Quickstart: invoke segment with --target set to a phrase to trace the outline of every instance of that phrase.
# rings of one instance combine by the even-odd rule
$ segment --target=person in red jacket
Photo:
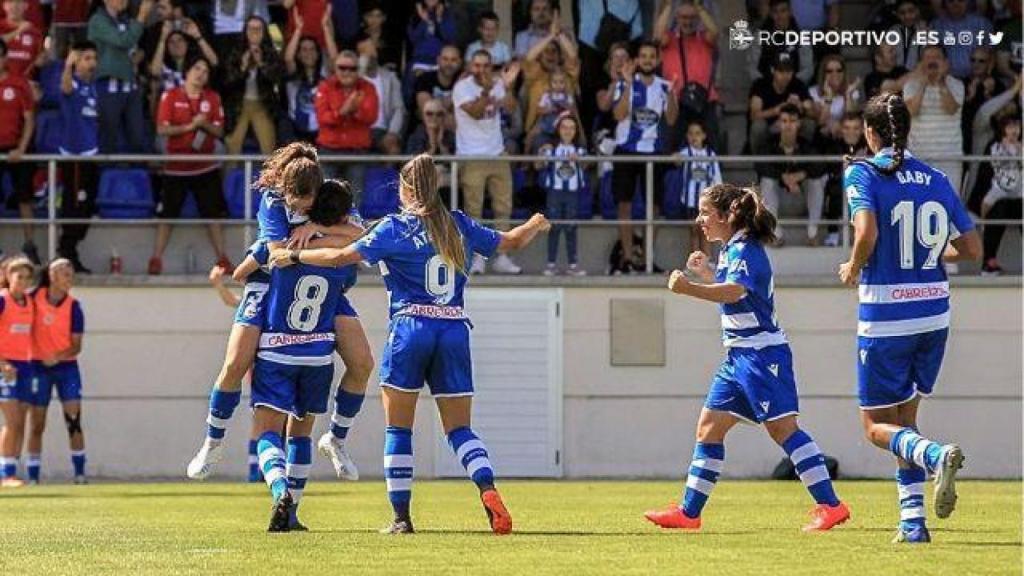
[[[7,58],[7,68],[9,73],[31,80],[35,73],[35,68],[43,48],[43,35],[33,22],[26,18],[26,11],[28,6],[25,0],[3,0],[2,4],[6,13],[6,17],[0,21],[0,36],[7,44],[8,49]]]
[[[190,154],[207,155],[215,153],[217,141],[224,136],[224,114],[219,95],[207,87],[212,65],[203,57],[197,57],[186,69],[185,84],[165,92],[158,107],[157,133],[166,138],[166,153],[174,155]],[[226,217],[227,208],[222,189],[219,163],[208,161],[182,161],[166,163],[161,201],[158,207],[158,217],[163,218],[179,218],[186,196],[190,191],[195,199],[200,216],[205,219],[217,219]],[[171,227],[167,224],[160,224],[157,229],[155,248],[149,263],[149,274],[158,276],[162,271],[162,256],[170,237]],[[217,264],[228,270],[234,270],[226,255],[222,230],[220,224],[208,224],[209,237],[217,258]]]
[[[358,55],[354,52],[346,49],[336,57],[334,75],[320,83],[315,100],[315,108],[320,130],[316,141],[321,155],[352,154],[367,154],[371,149],[371,128],[378,118],[379,98],[374,84],[358,75]],[[341,165],[328,163],[324,165],[325,178],[343,177],[353,186],[355,205],[362,194],[365,164],[356,162]]]
[[[23,221],[24,243],[21,250],[35,262],[39,261],[38,251],[33,241],[33,231],[32,226],[34,195],[32,184],[32,165],[21,158],[27,153],[32,140],[35,120],[35,103],[31,88],[25,78],[11,72],[7,44],[0,38],[0,155],[7,155],[6,159],[0,160],[0,179],[6,173],[10,174],[14,195],[19,207],[19,213]]]

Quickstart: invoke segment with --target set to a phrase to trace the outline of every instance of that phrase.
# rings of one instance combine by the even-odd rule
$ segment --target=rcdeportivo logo
[[[751,46],[754,40],[754,36],[750,29],[747,21],[743,20],[737,20],[729,30],[729,45],[730,49],[739,50],[746,50]]]

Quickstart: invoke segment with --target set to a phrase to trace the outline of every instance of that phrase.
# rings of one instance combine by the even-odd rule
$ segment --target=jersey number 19
[[[934,201],[928,201],[920,205],[916,210],[913,201],[905,200],[895,205],[892,211],[892,226],[899,226],[900,242],[900,265],[902,269],[913,269],[915,261],[915,241],[928,250],[928,255],[922,266],[923,269],[932,269],[936,267],[945,248],[949,235],[949,223],[947,211],[941,203]]]

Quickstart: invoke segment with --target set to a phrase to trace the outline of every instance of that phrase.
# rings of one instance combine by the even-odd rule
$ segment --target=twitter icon
[[[1002,31],[995,33],[989,33],[990,44],[994,46],[1000,44],[1003,38],[1004,34]]]

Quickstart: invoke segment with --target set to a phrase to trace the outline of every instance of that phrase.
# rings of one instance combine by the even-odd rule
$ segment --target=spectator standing
[[[371,128],[376,123],[380,107],[379,98],[373,83],[358,74],[358,57],[355,52],[344,50],[336,57],[334,74],[320,84],[315,99],[315,107],[320,130],[316,143],[322,155],[348,155],[369,154],[372,144]],[[363,189],[365,164],[360,162],[350,162],[339,166],[335,163],[324,163],[323,170],[327,178],[340,175],[350,182],[355,192],[353,201],[357,204]]]
[[[97,84],[98,64],[97,46],[90,41],[82,41],[72,45],[66,60],[61,80],[60,108],[63,133],[60,155],[88,156],[97,154],[99,150],[99,92]],[[61,200],[61,217],[87,219],[94,216],[99,164],[91,162],[70,161],[61,163],[63,188]],[[91,273],[80,261],[77,247],[87,234],[88,224],[63,224],[57,254],[70,260],[78,273]]]
[[[992,173],[991,185],[982,202],[982,218],[995,220],[1008,219],[1020,220],[1022,216],[1022,177],[1021,117],[1016,114],[1004,114],[999,118],[996,139],[989,147],[986,153],[994,158],[991,163]],[[986,223],[983,238],[984,248],[982,275],[998,275],[1002,273],[1002,269],[997,258],[999,248],[1006,226]]]
[[[423,122],[415,128],[405,143],[404,153],[411,156],[425,153],[436,156],[452,155],[455,151],[455,141],[454,132],[447,127],[451,124],[446,119],[448,113],[443,102],[437,99],[431,99],[424,103],[422,112]],[[451,189],[450,167],[445,163],[436,163],[439,191],[444,202],[449,205]]]
[[[366,45],[372,45],[377,57],[378,65],[388,68],[397,74],[400,70],[401,61],[403,56],[401,42],[394,42],[386,32],[387,15],[379,4],[375,2],[367,4],[363,11],[362,19],[363,25],[357,41],[357,50],[359,54],[365,53],[368,49]]]
[[[360,28],[360,6],[369,4],[372,0],[330,0],[332,20],[336,43],[340,46],[348,46],[355,45],[359,38]],[[403,9],[391,2],[389,8],[395,10]],[[401,37],[400,30],[396,36]]]
[[[913,119],[908,139],[909,148],[917,155],[926,159],[935,155],[955,156],[963,153],[963,139],[961,129],[961,114],[965,96],[964,84],[950,74],[950,65],[944,54],[942,46],[934,45],[922,49],[921,59],[913,75],[904,86],[904,98]],[[954,189],[960,194],[962,167],[960,162],[946,160],[929,163],[945,173]]]
[[[585,190],[585,174],[578,159],[587,154],[583,145],[583,135],[576,116],[567,112],[559,116],[555,125],[558,140],[542,147],[541,154],[551,159],[540,163],[542,186],[546,195],[546,205],[545,216],[552,220],[576,220],[580,200],[580,196]],[[547,264],[543,275],[552,276],[558,273],[558,248],[560,236],[565,235],[568,267],[566,273],[572,276],[583,276],[587,273],[578,265],[577,238],[577,225],[554,223],[548,235],[547,248]]]
[[[270,17],[267,5],[267,0],[213,0],[212,21],[212,41],[216,54],[226,59],[243,41],[249,19],[254,16],[262,18],[264,22],[268,22]]]
[[[34,111],[35,103],[31,88],[25,78],[11,73],[8,69],[8,46],[0,38],[0,154],[6,154],[7,158],[0,162],[0,179],[5,173],[9,174],[23,225],[24,242],[21,249],[35,264],[40,262],[37,248],[34,243],[32,225],[34,199],[32,181],[32,166],[22,159],[31,143],[34,127]]]
[[[615,155],[645,155],[666,153],[669,149],[660,136],[662,123],[668,126],[674,126],[678,116],[678,103],[671,93],[671,84],[655,73],[659,63],[659,49],[657,43],[647,41],[640,44],[636,61],[627,63],[623,68],[624,80],[617,83],[613,100],[613,114],[617,122]],[[617,205],[617,216],[620,221],[619,233],[622,250],[622,259],[618,264],[618,271],[626,273],[645,268],[643,263],[633,261],[633,226],[629,223],[633,198],[638,186],[642,186],[645,181],[645,164],[621,162],[614,164],[612,175],[612,187]],[[663,187],[655,186],[655,206],[659,205]],[[656,166],[655,181],[660,181],[661,166]]]
[[[526,55],[535,44],[548,37],[554,17],[554,11],[550,0],[530,0],[529,5],[529,15],[530,23],[527,28],[516,33],[514,43],[514,54],[517,59],[525,59]]]
[[[716,157],[715,149],[709,144],[707,132],[699,121],[692,118],[687,124],[685,144],[678,150],[677,155],[691,160],[683,163],[680,168],[679,190],[670,190],[669,193],[679,193],[683,209],[682,218],[688,220],[696,219],[699,211],[699,199],[702,191],[709,186],[722,183],[721,166],[714,158]],[[708,246],[707,240],[698,226],[692,224],[689,228],[690,246],[691,251],[701,251],[706,253]]]
[[[791,8],[793,17],[799,29],[813,31],[831,29],[837,29],[840,23],[839,0],[804,0],[792,3]]]
[[[132,55],[143,32],[143,26],[153,6],[153,0],[143,0],[140,5],[137,18],[132,19],[126,14],[127,0],[103,0],[103,7],[97,10],[90,19],[88,25],[88,37],[96,46],[98,55],[97,80],[99,121],[101,126],[99,143],[100,151],[105,154],[121,152],[145,153],[151,148],[146,143],[146,129],[144,122],[142,93],[135,74],[135,64]]]
[[[864,83],[865,100],[872,98],[881,92],[901,92],[908,70],[897,63],[895,46],[882,43],[873,50],[873,70],[865,76]]]
[[[804,113],[811,111],[811,103],[809,91],[802,81],[794,77],[794,67],[792,58],[787,52],[780,52],[772,66],[770,76],[756,80],[750,89],[749,108],[749,140],[751,152],[755,152],[766,145],[770,135],[778,133],[782,107],[791,103]],[[812,139],[817,126],[812,118],[804,116],[801,120],[801,135],[808,140]]]
[[[814,56],[812,47],[807,45],[780,45],[772,44],[763,46],[756,41],[749,50],[748,71],[751,77],[756,80],[770,77],[773,63],[777,61],[780,53],[788,54],[797,78],[806,85],[813,81],[815,69],[814,64]],[[790,0],[770,0],[770,16],[761,24],[761,30],[769,33],[793,31],[799,30],[795,20],[792,15]]]
[[[497,67],[502,67],[512,59],[512,54],[507,44],[498,39],[500,31],[500,21],[498,16],[492,9],[481,13],[478,18],[478,29],[479,39],[469,44],[465,53],[467,61],[472,54],[481,49],[488,51],[491,56],[493,65]]]
[[[950,74],[957,78],[966,78],[971,72],[970,58],[973,51],[978,45],[978,34],[983,31],[987,33],[992,31],[991,22],[986,18],[968,9],[968,0],[942,0],[942,7],[945,14],[934,19],[931,23],[931,29],[937,31],[940,35],[946,48],[946,56],[949,61]],[[960,32],[966,33],[964,37],[970,36],[970,42],[961,42]],[[951,44],[945,42],[945,38],[951,34],[955,41]]]
[[[414,74],[430,71],[435,69],[437,58],[443,46],[455,42],[457,38],[455,23],[451,13],[446,4],[445,0],[418,0],[415,7],[416,13],[412,18],[407,29],[408,40],[411,46],[410,61],[410,68]]]
[[[212,65],[200,56],[188,64],[185,84],[164,93],[161,99],[157,119],[157,134],[167,138],[167,153],[171,155],[206,155],[215,153],[219,139],[224,136],[224,114],[219,95],[207,87]],[[207,219],[224,218],[228,212],[223,195],[219,162],[199,161],[167,162],[164,171],[163,186],[157,216],[162,219],[172,219],[180,217],[186,194],[192,193],[201,217]],[[148,274],[159,275],[162,271],[162,257],[170,238],[171,225],[162,223],[157,227],[154,251],[148,266]],[[217,257],[217,265],[230,272],[233,268],[226,255],[221,224],[208,224],[207,229],[211,244]]]
[[[296,32],[298,19],[311,24],[320,23],[326,20],[331,21],[331,12],[332,8],[329,0],[281,0],[282,7],[288,11],[288,19],[285,30],[285,42],[289,41]],[[322,50],[326,50],[326,35],[324,26],[310,26],[303,28],[303,33],[313,38]]]
[[[271,41],[265,20],[256,15],[247,19],[245,26],[245,36],[235,48],[228,60],[224,75],[225,108],[229,127],[229,134],[225,141],[228,154],[239,154],[242,150],[245,139],[251,127],[262,154],[269,155],[275,148],[276,131],[274,117],[278,109],[279,102],[278,87],[284,75],[284,63]]]
[[[319,23],[324,32],[327,55],[326,60],[320,45],[310,36],[305,35],[305,19],[300,16],[294,19],[295,29],[286,47],[284,54],[284,62],[287,79],[284,86],[284,95],[286,106],[286,115],[278,124],[278,141],[283,142],[298,140],[315,143],[319,129],[314,102],[318,86],[325,76],[325,62],[334,62],[338,53],[333,34],[333,21],[329,18],[325,18]]]
[[[203,36],[197,24],[191,20],[166,20],[161,23],[161,34],[149,65],[150,87],[150,100],[153,104],[152,117],[156,117],[156,111],[162,92],[184,85],[186,64],[199,53],[215,68],[218,64],[218,59],[211,46]]]
[[[51,33],[54,40],[54,54],[59,55],[65,54],[70,45],[86,38],[86,27],[89,16],[91,0],[61,0],[53,2]]]
[[[376,48],[371,42],[359,45],[364,52],[360,53],[359,61],[362,77],[372,83],[377,92],[379,106],[377,118],[371,129],[372,150],[389,155],[397,155],[402,152],[401,137],[405,132],[406,118],[407,114],[403,97],[401,82],[395,72],[389,68],[380,66],[377,60]]]
[[[534,120],[533,128],[528,133],[525,145],[527,152],[538,150],[542,145],[558,144],[557,121],[564,114],[568,114],[576,119],[577,129],[579,124],[579,116],[574,93],[570,88],[570,78],[565,72],[557,71],[549,75],[549,85],[547,90],[542,93],[537,109],[537,116]]]
[[[853,158],[864,158],[872,156],[868,148],[864,137],[863,118],[859,112],[847,111],[841,121],[840,138],[831,143],[827,150],[832,154]],[[828,220],[842,220],[843,210],[846,201],[842,187],[845,165],[830,165],[825,195],[824,218]],[[840,244],[839,226],[830,223],[823,245],[834,247]]]
[[[1002,93],[1006,87],[1001,80],[994,76],[995,64],[995,52],[987,46],[982,46],[975,49],[971,56],[971,74],[965,80],[965,98],[961,116],[964,147],[965,151],[972,149],[972,129],[974,117],[983,104],[997,94]]]
[[[807,140],[799,136],[801,113],[795,104],[784,104],[780,114],[780,132],[762,153],[768,155],[788,156],[794,159],[779,163],[757,164],[761,191],[765,205],[773,214],[780,215],[781,207],[802,195],[808,218],[807,235],[807,244],[813,246],[819,245],[818,231],[823,209],[827,176],[825,164],[801,162],[798,157],[817,153],[816,148]],[[778,225],[776,229],[777,245],[781,245],[784,236],[782,227]]]
[[[612,45],[609,51],[607,62],[598,83],[600,87],[596,93],[596,103],[597,115],[594,119],[593,124],[594,137],[592,140],[595,145],[600,145],[601,135],[611,133],[615,130],[616,122],[612,113],[615,88],[620,81],[625,81],[623,74],[623,69],[630,60],[629,46],[624,42],[619,42]]]
[[[437,99],[443,103],[447,112],[446,119],[449,123],[448,128],[454,129],[454,108],[452,102],[452,91],[459,77],[462,66],[461,53],[456,45],[445,45],[438,57],[436,70],[420,74],[415,80],[415,97],[416,117],[421,116],[423,107],[428,100]]]
[[[644,34],[640,2],[636,0],[575,0],[579,17],[579,31],[577,39],[580,62],[581,93],[585,95],[594,94],[606,86],[600,83],[602,69],[612,44],[619,41],[633,43],[640,40]],[[597,113],[596,104],[593,98],[588,97],[580,99],[580,112],[584,126],[591,126]],[[624,34],[601,34],[602,21],[610,23],[614,20],[618,22],[617,28],[621,31],[629,30]],[[614,28],[605,25],[606,32]]]
[[[654,36],[661,44],[662,56],[662,71],[665,78],[672,86],[673,95],[680,103],[680,115],[685,126],[692,120],[698,120],[708,134],[713,145],[719,144],[718,118],[719,94],[714,82],[714,63],[716,58],[719,30],[712,17],[700,0],[682,0],[675,9],[675,30],[671,23],[673,2],[665,1],[657,18]]]
[[[917,35],[928,30],[927,22],[923,19],[917,0],[898,0],[896,7],[896,15],[899,21],[888,29],[899,34],[899,41],[896,45],[896,65],[909,70],[915,69],[918,63],[923,45],[916,42]]]
[[[1003,40],[997,47],[997,71],[1008,84],[1014,77],[1022,75],[1022,59],[1024,59],[1024,35],[1022,35],[1022,0],[1007,0],[1007,5],[1009,17],[997,25],[998,32],[1003,33]]]
[[[452,96],[455,112],[456,154],[460,156],[486,156],[497,157],[503,155],[505,147],[501,123],[501,109],[514,110],[518,104],[512,89],[519,72],[519,65],[513,61],[496,79],[488,51],[480,50],[471,56],[469,74],[455,84]],[[509,163],[499,160],[465,162],[461,164],[461,180],[467,215],[479,221],[482,217],[485,190],[489,193],[497,229],[507,229],[512,210],[513,181]],[[492,267],[498,273],[519,274],[522,270],[503,252],[495,260]],[[482,256],[475,254],[470,273],[477,274],[484,273],[486,265]]]
[[[548,125],[541,128],[551,137],[555,139],[554,118],[567,108],[577,112],[577,96],[579,92],[579,64],[577,48],[571,37],[561,29],[561,22],[553,18],[548,36],[533,46],[527,54],[522,66],[527,106],[524,128],[529,133],[536,133],[537,122],[543,116],[548,115]],[[552,89],[556,79],[561,79],[562,86]],[[527,150],[536,151],[536,146]]]
[[[43,52],[43,36],[33,23],[25,17],[27,6],[26,0],[3,0],[3,4],[6,14],[6,18],[0,22],[0,36],[5,42],[7,46],[7,73],[16,76],[29,79],[34,77],[36,68],[42,65],[41,57]]]
[[[847,75],[846,62],[840,54],[826,54],[821,61],[818,72],[818,83],[809,89],[812,102],[810,114],[817,124],[819,138],[826,140],[837,140],[840,136],[842,119],[847,111],[854,111],[859,109],[863,100],[859,77],[850,82]]]

